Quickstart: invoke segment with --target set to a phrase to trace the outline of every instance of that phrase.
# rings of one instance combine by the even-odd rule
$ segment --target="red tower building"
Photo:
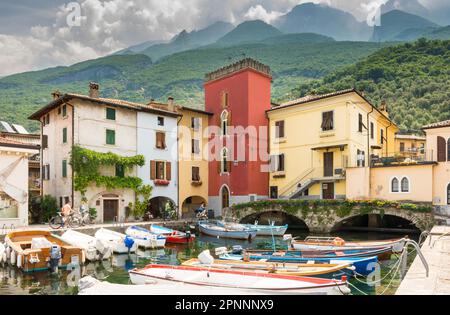
[[[210,138],[209,185],[209,203],[208,207],[215,210],[216,215],[220,215],[222,209],[234,204],[268,198],[268,189],[269,175],[267,171],[268,161],[268,120],[265,112],[271,108],[271,72],[269,67],[252,59],[248,58],[219,69],[206,75],[204,86],[205,94],[205,110],[214,114],[209,119],[209,127],[217,129]]]

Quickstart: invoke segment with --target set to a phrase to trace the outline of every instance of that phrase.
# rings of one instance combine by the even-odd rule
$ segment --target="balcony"
[[[428,164],[436,162],[433,155],[433,151],[428,151],[421,149],[416,148],[416,150],[408,150],[391,153],[380,155],[382,156],[372,156],[370,165],[373,167],[403,166],[408,165],[413,165]]]

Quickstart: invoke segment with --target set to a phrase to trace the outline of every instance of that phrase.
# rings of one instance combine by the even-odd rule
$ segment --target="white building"
[[[174,206],[178,207],[178,158],[177,132],[179,115],[174,113],[139,111],[137,115],[137,153],[145,157],[145,165],[138,168],[138,177],[142,179],[145,184],[153,186],[150,208],[153,216],[157,216],[162,214],[168,201]],[[150,103],[149,105],[153,108],[163,109],[168,112],[173,111],[173,100],[169,98],[169,104]]]
[[[28,144],[8,139],[4,137],[0,137],[0,228],[8,228],[26,226],[28,225],[28,203],[29,199],[28,188],[28,175],[29,169],[28,162],[28,158],[34,155],[38,152],[35,145]]]
[[[109,188],[92,181],[88,186],[83,199],[83,195],[74,184],[76,175],[70,164],[72,148],[76,146],[100,153],[112,153],[121,157],[133,157],[141,154],[145,156],[146,162],[145,166],[141,168],[137,166],[126,168],[121,165],[100,165],[99,174],[104,177],[140,177],[145,184],[151,184],[149,171],[145,173],[146,168],[155,150],[154,144],[155,128],[150,127],[152,121],[157,122],[158,117],[164,117],[171,128],[175,120],[175,133],[176,129],[177,114],[150,104],[146,105],[114,99],[100,98],[98,84],[90,83],[89,96],[76,94],[61,94],[57,92],[53,93],[54,100],[34,114],[29,118],[41,121],[42,129],[41,139],[42,143],[41,161],[42,167],[42,194],[56,197],[60,206],[69,201],[76,210],[85,202],[89,208],[95,208],[97,212],[97,221],[101,222],[116,221],[123,221],[131,214],[129,205],[135,202],[135,191],[131,188]],[[176,178],[176,167],[173,171],[173,178]],[[154,189],[152,197],[159,191]]]

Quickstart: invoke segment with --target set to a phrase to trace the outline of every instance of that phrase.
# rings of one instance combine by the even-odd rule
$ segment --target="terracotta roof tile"
[[[447,121],[443,121],[430,124],[423,126],[422,129],[428,129],[437,128],[446,127],[450,127],[450,120],[445,120]]]
[[[288,106],[305,103],[312,101],[329,97],[336,96],[344,94],[355,91],[354,89],[346,89],[348,90],[335,91],[335,92],[319,95],[307,95],[301,98],[282,103],[278,106],[274,107],[274,109],[283,107]]]

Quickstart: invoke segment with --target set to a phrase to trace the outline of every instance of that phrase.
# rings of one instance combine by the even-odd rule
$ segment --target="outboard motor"
[[[58,245],[52,245],[52,246],[50,249],[50,268],[51,272],[57,272],[58,270],[59,263],[62,257],[61,251],[61,247]]]
[[[232,246],[232,254],[239,255],[241,255],[243,251],[243,249],[241,245],[236,245]]]
[[[127,235],[124,239],[124,244],[126,248],[128,248],[129,253],[130,251],[133,246],[135,242],[134,239],[128,236]]]
[[[185,232],[185,236],[187,240],[188,238],[188,241],[191,237],[191,232],[192,231],[188,230]]]

